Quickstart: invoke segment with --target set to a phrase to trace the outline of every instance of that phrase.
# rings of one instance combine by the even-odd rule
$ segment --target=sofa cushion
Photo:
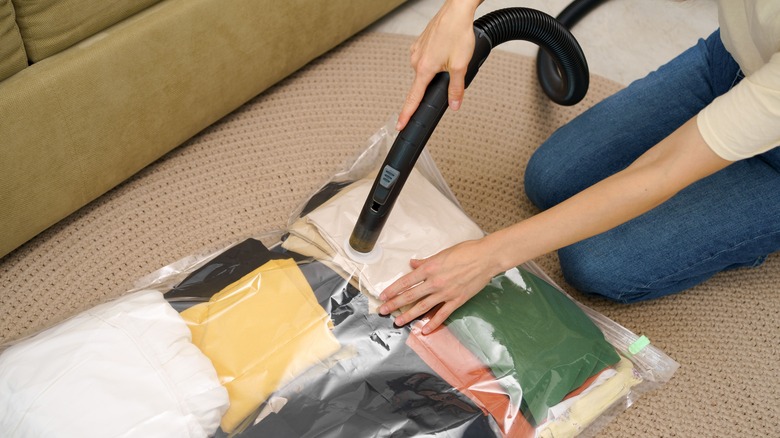
[[[8,77],[21,70],[27,66],[27,58],[19,31],[15,19],[15,13],[11,0],[0,0],[0,81]]]
[[[345,0],[320,2],[313,14],[310,0],[165,0],[42,62],[33,64],[0,84],[0,216],[0,257],[116,185],[234,109],[398,6],[404,0]]]
[[[16,10],[17,20],[30,61],[36,62],[59,52],[88,37],[93,35],[161,0],[154,0],[114,1],[110,0],[12,0]]]

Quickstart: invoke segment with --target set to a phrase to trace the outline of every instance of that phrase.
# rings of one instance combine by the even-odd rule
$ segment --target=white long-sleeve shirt
[[[735,161],[760,154],[780,145],[780,0],[719,0],[719,21],[723,45],[736,60],[745,76],[741,82],[702,110],[696,118],[701,135],[714,152],[724,159]]]

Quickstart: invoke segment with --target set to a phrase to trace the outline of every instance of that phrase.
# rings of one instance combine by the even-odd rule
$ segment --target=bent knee
[[[561,202],[570,196],[572,179],[566,177],[567,170],[561,156],[555,152],[555,146],[546,141],[531,157],[526,168],[524,178],[524,189],[527,196],[534,205],[543,211]]]
[[[580,292],[590,295],[599,296],[613,301],[627,304],[651,299],[677,292],[673,286],[656,284],[650,279],[650,275],[640,261],[632,260],[618,256],[593,256],[594,252],[576,244],[558,251],[562,272],[566,282]]]
[[[529,199],[539,208],[544,210],[560,203],[603,178],[606,170],[604,160],[600,158],[594,158],[595,152],[589,147],[580,143],[578,139],[571,138],[573,129],[569,127],[563,127],[557,131],[533,153],[526,167],[524,178],[524,188]]]

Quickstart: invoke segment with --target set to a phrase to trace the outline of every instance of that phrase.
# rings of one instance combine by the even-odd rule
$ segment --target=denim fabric
[[[582,292],[601,295],[625,303],[655,298],[687,289],[726,269],[759,265],[768,254],[780,249],[780,149],[776,148],[762,155],[737,162],[709,177],[692,184],[665,203],[641,216],[607,232],[559,250],[563,274],[569,283]],[[718,96],[725,93],[743,77],[737,64],[724,47],[717,31],[665,65],[596,105],[556,131],[532,156],[525,174],[525,190],[531,201],[542,210],[548,208],[628,166],[639,156],[691,118]]]

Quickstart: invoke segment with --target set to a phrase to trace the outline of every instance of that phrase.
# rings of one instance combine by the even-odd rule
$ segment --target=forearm
[[[690,184],[730,164],[711,151],[700,135],[694,118],[692,119],[625,169],[574,196],[558,205],[526,220],[483,238],[486,253],[492,254],[494,270],[498,273],[539,256],[611,229],[656,207]]]

